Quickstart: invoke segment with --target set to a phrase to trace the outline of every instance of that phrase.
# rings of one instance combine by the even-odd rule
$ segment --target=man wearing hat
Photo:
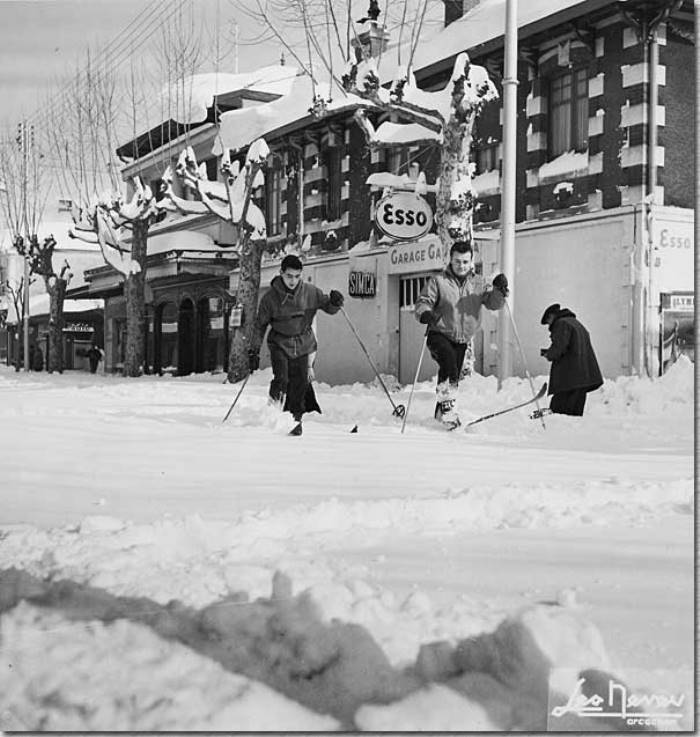
[[[550,371],[549,392],[552,396],[550,408],[553,413],[582,416],[587,394],[603,385],[603,378],[586,328],[576,319],[576,315],[570,310],[555,303],[546,308],[541,319],[541,325],[549,325],[551,344],[549,348],[541,349],[541,355],[552,363]]]

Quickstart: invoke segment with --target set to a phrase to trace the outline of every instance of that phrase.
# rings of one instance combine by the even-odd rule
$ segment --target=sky
[[[109,44],[116,54],[127,51],[130,40],[142,52],[150,47],[158,36],[158,28],[177,3],[157,0],[0,0],[0,88],[3,100],[0,122],[13,125],[24,115],[31,116],[60,83],[75,72],[76,64],[82,66],[88,49],[98,54]],[[196,0],[197,13],[212,27],[217,15],[220,19],[220,44],[233,47],[233,20],[239,23],[239,50],[238,61],[240,71],[277,61],[280,53],[279,45],[273,42],[251,45],[242,43],[254,33],[252,21],[236,10],[229,0]],[[235,55],[231,53],[226,63],[233,66]]]

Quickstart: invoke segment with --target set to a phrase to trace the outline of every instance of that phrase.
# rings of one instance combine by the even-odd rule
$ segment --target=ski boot
[[[461,422],[455,410],[455,399],[448,399],[440,401],[436,402],[435,415],[435,419],[444,427],[448,430],[453,430],[460,426]]]
[[[291,436],[300,436],[303,434],[302,419],[302,415],[294,415],[295,426],[287,433]]]
[[[529,415],[529,419],[538,419],[544,417],[553,413],[550,408],[542,408],[534,411]]]

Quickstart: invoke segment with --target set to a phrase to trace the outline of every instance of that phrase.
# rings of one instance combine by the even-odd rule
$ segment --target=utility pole
[[[30,317],[29,302],[29,284],[30,280],[29,257],[29,248],[30,244],[28,220],[27,205],[28,147],[28,128],[26,122],[22,121],[19,125],[18,141],[22,157],[21,175],[22,179],[22,221],[24,244],[24,274],[23,303],[23,335],[24,369],[27,373],[30,369],[29,350],[29,321]]]
[[[507,276],[512,301],[514,301],[515,257],[515,220],[516,164],[517,96],[517,42],[518,38],[517,7],[517,0],[506,0],[506,23],[504,41],[505,50],[503,88],[503,178],[501,194],[501,271]],[[500,310],[498,314],[498,384],[500,389],[505,378],[511,376],[513,371],[513,344],[508,310]]]

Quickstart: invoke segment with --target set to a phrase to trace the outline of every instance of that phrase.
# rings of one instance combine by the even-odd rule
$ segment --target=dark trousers
[[[550,408],[553,413],[565,414],[575,416],[583,416],[587,393],[585,389],[575,389],[553,394],[550,404]]]
[[[272,400],[279,401],[286,394],[284,409],[290,411],[298,421],[306,410],[305,400],[309,386],[308,373],[308,355],[291,358],[280,348],[270,345],[271,364],[273,372],[273,377],[270,387],[269,393]]]
[[[438,365],[438,375],[437,382],[439,384],[447,380],[452,384],[458,383],[467,345],[466,343],[457,343],[452,341],[447,337],[440,333],[431,331],[428,333],[427,346],[431,356]]]

